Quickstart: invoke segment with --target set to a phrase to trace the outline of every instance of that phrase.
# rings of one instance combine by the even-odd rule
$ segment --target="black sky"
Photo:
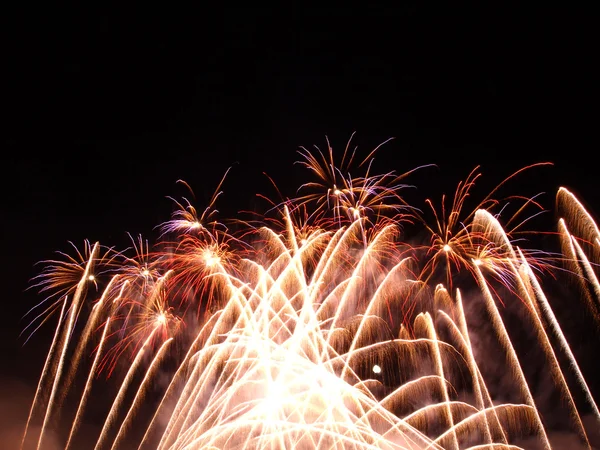
[[[18,334],[26,323],[21,316],[40,298],[33,292],[23,292],[36,272],[35,263],[86,238],[121,247],[129,243],[126,233],[151,235],[154,226],[168,219],[173,206],[165,196],[182,194],[175,181],[186,179],[200,200],[209,197],[227,168],[232,166],[219,207],[223,215],[233,215],[240,209],[259,208],[255,193],[273,194],[262,172],[269,173],[290,196],[306,176],[294,163],[299,145],[325,147],[325,136],[340,151],[354,131],[358,149],[366,152],[391,137],[396,138],[377,152],[378,169],[402,172],[431,162],[440,166],[412,179],[418,188],[416,198],[447,193],[478,164],[486,178],[495,183],[522,166],[544,160],[556,163],[521,179],[514,190],[547,192],[542,201],[551,209],[556,188],[565,184],[582,196],[592,210],[600,213],[600,198],[596,188],[598,128],[597,14],[585,6],[493,6],[487,1],[475,5],[451,4],[351,10],[342,8],[312,9],[296,6],[285,12],[257,7],[190,11],[173,7],[135,10],[52,7],[7,12],[5,19],[3,46],[2,219],[3,352],[9,364],[2,364],[3,376],[36,380],[48,340],[34,338],[24,349]]]

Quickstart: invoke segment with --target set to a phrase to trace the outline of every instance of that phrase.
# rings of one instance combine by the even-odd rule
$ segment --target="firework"
[[[562,255],[524,248],[520,233],[541,207],[536,198],[497,197],[500,187],[526,169],[511,175],[467,213],[465,204],[480,174],[476,168],[457,188],[449,210],[443,197],[439,211],[429,199],[433,220],[404,200],[401,181],[413,173],[372,175],[374,150],[354,168],[355,153],[347,147],[338,166],[328,142],[328,153],[300,151],[300,163],[315,178],[300,187],[298,195],[274,201],[261,223],[238,221],[235,231],[217,220],[214,208],[223,180],[201,215],[188,199],[175,202],[179,209],[161,228],[161,240],[153,247],[139,236],[127,253],[88,243],[72,257],[50,262],[35,283],[48,296],[30,329],[55,319],[57,325],[23,437],[22,448],[42,449],[49,429],[61,430],[59,415],[61,405],[76,404],[72,417],[60,417],[68,425],[63,448],[126,449],[280,449],[284,448],[423,449],[516,449],[523,438],[533,439],[545,449],[553,446],[546,417],[510,326],[505,321],[507,307],[520,310],[565,403],[567,426],[589,449],[593,444],[582,415],[589,413],[600,426],[598,406],[543,287],[543,275],[558,272],[575,280],[585,301],[581,304],[598,317],[600,287],[596,273],[600,235],[593,219],[574,195],[562,187],[556,196],[562,212],[556,240],[562,245]],[[483,333],[495,344],[507,378],[499,394],[486,363],[490,356],[478,351],[473,341]],[[106,402],[98,435],[82,437],[80,431],[97,390]],[[402,224],[418,225],[427,235],[422,243],[409,242]],[[487,319],[484,331],[474,325],[473,310]],[[506,201],[520,201],[515,213],[506,218]]]

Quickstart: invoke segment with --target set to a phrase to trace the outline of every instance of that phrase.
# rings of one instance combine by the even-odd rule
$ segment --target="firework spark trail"
[[[417,315],[417,320],[421,319],[425,328],[425,332],[430,340],[432,341],[431,348],[435,369],[441,381],[441,388],[445,405],[445,416],[450,429],[454,429],[454,420],[451,407],[450,409],[450,398],[446,382],[445,383],[446,378],[444,372],[444,366],[441,355],[438,338],[431,315],[428,313]],[[456,433],[453,430],[450,435],[451,437],[451,450],[458,450],[458,442]]]
[[[590,309],[593,318],[600,324],[600,308],[594,303],[594,299],[587,284],[588,282],[592,283],[593,290],[596,292],[600,291],[599,283],[595,276],[584,253],[578,250],[575,245],[576,241],[569,231],[565,223],[564,219],[561,218],[558,223],[560,235],[561,244],[563,248],[563,252],[569,256],[566,260],[567,269],[576,274],[579,282],[582,287],[582,292],[586,300],[587,307]],[[592,281],[586,279],[586,272],[593,275]],[[580,267],[584,264],[584,268]]]
[[[110,450],[116,450],[120,441],[127,429],[131,424],[131,420],[134,414],[139,407],[149,383],[152,379],[160,361],[161,361],[165,351],[170,343],[172,342],[173,338],[169,338],[161,345],[147,370],[145,375],[126,415],[121,424]]]
[[[582,203],[567,189],[561,186],[558,190],[556,198],[559,206],[564,205],[572,217],[573,215],[578,232],[583,235],[591,242],[600,238],[600,230],[589,212],[584,207]]]
[[[59,333],[61,329],[61,325],[63,318],[67,302],[67,297],[63,301],[63,305],[60,312],[58,321],[52,341],[41,374],[32,403],[25,426],[20,448],[22,450],[26,439],[30,423],[34,410],[38,403],[38,398],[41,392],[43,384],[49,372],[51,363],[53,362],[53,358],[58,340]]]
[[[584,440],[586,445],[591,449],[591,446],[579,412],[576,406],[567,382],[559,364],[558,359],[546,332],[541,318],[538,312],[538,308],[534,301],[534,292],[530,293],[522,279],[521,284],[524,296],[527,300],[530,306],[531,314],[535,320],[534,322],[535,328],[541,341],[542,347],[550,362],[551,373],[560,385],[569,407],[571,411],[571,415],[577,424],[579,434]],[[519,250],[520,255],[522,259],[522,268],[527,267],[525,274],[515,268],[515,273],[522,277],[526,276],[528,281],[530,281],[533,273]]]
[[[587,383],[575,358],[557,319],[538,281],[523,255],[521,255],[522,261],[522,265],[528,280],[530,280],[534,288],[536,295],[536,299],[541,303],[542,309],[548,318],[552,330],[560,342],[561,347],[569,358],[570,364],[575,373],[580,385],[584,392],[587,402],[592,408],[596,420],[600,423],[600,412]]]
[[[525,396],[527,403],[533,410],[538,430],[540,434],[545,448],[552,449],[544,426],[528,384],[520,363],[502,319],[486,281],[479,267],[476,265],[476,270],[487,309],[492,318],[492,322],[501,343],[506,350],[510,358],[512,367],[519,377],[521,389]]]
[[[190,391],[194,388],[195,384],[190,382],[196,378],[202,366],[195,364],[192,369],[191,373],[187,373],[187,380],[180,395],[173,411],[169,417],[169,420],[157,448],[159,450],[169,445],[169,441],[173,438],[173,430],[179,430],[178,420],[181,416],[182,409],[185,407],[184,400],[190,398]],[[192,349],[195,349],[195,345],[193,345],[180,366],[172,380],[155,414],[152,419],[151,426],[154,424],[163,405],[168,396],[176,386],[175,383],[180,376],[184,376],[189,370],[189,366],[192,356],[196,357],[198,354],[192,353]],[[149,437],[147,432],[140,445],[140,449]],[[202,334],[199,334],[194,344],[195,344]],[[151,427],[147,428],[149,432]]]
[[[393,391],[381,400],[379,403],[382,407],[388,410],[393,410],[395,405],[404,401],[408,401],[412,397],[418,397],[422,391],[430,392],[442,382],[448,383],[448,380],[440,379],[439,375],[425,375],[406,382]]]
[[[490,224],[495,232],[495,240],[509,250],[511,257],[508,261],[508,265],[514,274],[514,278],[517,282],[522,293],[521,298],[525,300],[530,307],[527,310],[531,316],[534,327],[539,337],[541,346],[549,361],[552,374],[555,379],[560,386],[567,401],[570,412],[577,425],[579,434],[583,439],[590,450],[591,448],[590,443],[581,418],[570,390],[568,384],[562,371],[555,352],[544,328],[544,325],[540,316],[541,312],[537,303],[534,301],[535,295],[528,287],[527,281],[533,281],[530,279],[533,272],[521,249],[517,247],[516,252],[508,237],[496,219],[486,212],[480,210],[479,215]],[[521,268],[527,268],[525,274],[514,266],[518,262],[517,255],[517,251],[521,262]],[[523,279],[526,275],[527,279]]]
[[[210,382],[213,371],[222,361],[226,361],[226,366],[229,362],[228,356],[231,351],[229,346],[221,344],[217,350],[216,354],[210,358],[210,361],[205,368],[201,365],[201,361],[198,357],[197,367],[201,374],[198,379],[190,378],[194,380],[192,393],[186,401],[179,417],[178,417],[180,425],[173,444],[175,447],[178,442],[185,442],[189,436],[193,436],[199,431],[193,427],[193,423],[209,423],[213,421],[212,415],[216,412],[220,419],[228,410],[222,406],[226,405],[235,391],[231,391],[229,394],[221,393],[225,386],[229,385],[229,381],[240,381],[235,378],[235,372],[227,375],[225,369],[218,377],[213,387]],[[210,405],[206,407],[198,414],[199,405],[205,404]],[[210,385],[214,390],[209,393],[205,391]],[[206,396],[210,396],[207,400],[203,400]]]
[[[239,359],[242,360],[248,359],[248,356],[246,354],[247,350],[245,350],[244,353]],[[220,349],[221,351],[225,351],[226,354],[228,346],[221,344]],[[216,388],[212,395],[214,397],[215,395],[219,396],[219,392]],[[213,359],[212,361],[217,361],[222,358],[218,358],[217,354]],[[192,419],[188,412],[187,418],[188,417],[186,420]],[[268,340],[264,340],[265,344],[267,344],[271,341]],[[193,401],[189,403],[194,405],[197,401]],[[197,395],[201,395],[201,390],[200,392],[199,390]],[[188,428],[185,423],[184,424],[184,428]],[[260,342],[261,337],[257,336]],[[243,325],[239,326],[243,329],[244,327]],[[197,386],[202,386],[199,382]],[[269,326],[269,323],[266,323],[266,326]],[[210,373],[210,369],[209,371],[205,372],[206,373]],[[208,411],[206,410],[205,410],[204,414]],[[260,324],[260,321],[256,322]],[[254,341],[250,341],[251,344]],[[234,375],[230,376],[234,378]],[[233,348],[235,348],[235,343],[234,346]],[[251,346],[248,348],[252,348]],[[261,367],[260,365],[257,367]],[[230,397],[229,395],[226,396]],[[213,404],[215,404],[214,401]],[[192,410],[189,411],[192,412]]]
[[[391,225],[388,227],[383,229],[381,233],[376,235],[375,239],[365,248],[349,278],[349,284],[344,288],[340,301],[336,308],[336,313],[331,324],[331,329],[335,329],[342,317],[343,319],[342,313],[344,313],[346,307],[351,308],[347,305],[349,301],[351,301],[356,293],[357,284],[363,279],[360,273],[366,271],[365,267],[368,263],[374,261],[371,257],[372,252],[374,252],[380,242],[390,238],[391,231]],[[345,236],[352,236],[348,234],[351,230],[350,228],[346,231]]]
[[[477,403],[477,410],[481,411],[485,409],[485,402],[483,396],[483,390],[486,394],[486,400],[491,403],[490,397],[475,360],[467,329],[462,306],[460,291],[457,289],[456,299],[456,303],[458,311],[459,321],[458,326],[454,321],[445,311],[441,310],[438,312],[445,318],[461,344],[464,348],[463,354],[467,361],[471,375],[474,392]],[[493,441],[488,417],[484,414],[484,439],[491,445]],[[497,415],[494,415],[496,427],[500,432],[503,443],[507,443],[506,437],[498,419]]]
[[[176,437],[176,433],[182,426],[180,422],[185,410],[187,410],[187,402],[197,394],[193,394],[200,385],[196,380],[202,371],[202,366],[200,363],[202,352],[193,354],[190,352],[203,335],[203,330],[208,330],[209,334],[204,344],[204,349],[207,349],[217,344],[220,336],[224,329],[229,316],[234,310],[244,310],[240,297],[236,295],[231,296],[237,301],[231,301],[227,302],[225,309],[217,315],[218,318],[212,328],[203,327],[186,356],[181,367],[187,367],[194,357],[197,360],[188,376],[173,412],[170,416],[169,421],[158,445],[158,450],[168,448],[172,440]],[[209,364],[214,364],[215,358]],[[176,375],[183,372],[178,371]],[[206,375],[210,371],[205,371]]]
[[[475,406],[470,405],[476,412],[486,411],[486,404],[494,405],[480,371],[475,362],[473,356],[464,356],[468,359],[467,363],[474,368],[469,368],[474,389],[476,390],[476,400],[479,405]],[[483,424],[480,428],[483,428],[483,439],[487,441],[488,445],[496,444],[492,436],[492,430],[499,434],[503,444],[507,444],[507,439],[505,431],[502,425],[496,409],[493,409],[491,415],[494,420],[494,428],[490,428],[490,421],[487,412],[481,416]],[[461,342],[461,346],[468,350],[467,345],[458,327],[453,321],[449,315],[443,311],[439,311],[440,315],[447,321],[451,331],[450,331],[457,341]],[[486,396],[484,400],[483,392]]]
[[[89,340],[96,326],[98,321],[102,318],[101,311],[107,297],[110,292],[114,282],[119,277],[116,275],[111,278],[101,297],[93,307],[92,312],[86,323],[85,327],[79,338],[79,342],[70,360],[70,368],[64,379],[67,380],[62,384],[62,389],[58,396],[59,400],[58,407],[63,402],[68,392],[70,386],[75,376],[81,360],[85,346],[89,344]],[[94,367],[96,367],[96,363],[94,361]]]
[[[177,385],[177,383],[187,370],[189,361],[195,354],[198,345],[201,339],[204,335],[201,329],[191,344],[182,362],[173,376],[147,428],[138,448],[140,450],[146,443],[150,437],[150,433],[153,429],[155,423],[158,418],[167,399],[169,399]],[[171,415],[176,417],[177,413],[177,410]],[[181,396],[182,398],[186,397],[185,391]],[[168,435],[168,426],[164,435]],[[212,325],[209,320],[206,325]]]
[[[577,261],[581,263],[583,266],[586,277],[585,279],[591,284],[595,294],[598,296],[600,295],[600,283],[589,260],[580,245],[575,238],[571,236],[571,240],[574,247],[578,256]],[[595,310],[598,311],[598,305],[594,304]],[[600,319],[600,315],[596,314],[596,318]]]
[[[509,444],[493,443],[495,444],[484,444],[472,446],[469,447],[465,450],[526,450],[523,448],[515,445]]]
[[[405,258],[396,265],[386,274],[384,279],[379,285],[371,300],[369,301],[366,309],[361,318],[355,337],[352,341],[349,349],[347,353],[348,355],[346,362],[342,371],[341,378],[344,379],[348,368],[349,368],[354,356],[357,355],[355,351],[358,344],[358,337],[362,336],[363,331],[367,326],[368,319],[373,312],[374,309],[379,306],[379,301],[384,301],[383,297],[383,293],[388,286],[388,283],[392,283],[397,272],[404,270],[404,266],[408,259],[409,258]]]
[[[107,438],[107,434],[114,421],[116,416],[119,412],[118,408],[120,407],[123,400],[134,375],[138,368],[147,349],[148,344],[150,343],[153,337],[154,333],[158,328],[158,325],[150,334],[137,353],[122,383],[110,409],[96,444],[93,450],[98,450],[103,447],[104,442]]]
[[[110,322],[110,316],[106,321],[96,352],[93,362],[89,371],[88,376],[80,402],[76,412],[70,432],[65,445],[65,450],[69,449],[72,439],[79,428],[82,416],[84,412],[88,400],[88,396],[92,385],[93,379],[96,374],[96,369],[106,340],[106,336]]]
[[[463,305],[461,292],[458,288],[456,291],[455,304],[458,311],[458,325],[447,315],[448,321],[457,329],[460,340],[466,348],[465,353],[473,382],[473,386],[478,404],[478,410],[484,410],[486,402],[491,405],[492,401],[489,392],[478,367],[469,334],[466,317]],[[502,439],[502,443],[506,444],[507,440],[506,435],[497,415],[494,409],[494,418],[496,427]],[[484,437],[490,443],[492,443],[492,439],[489,421],[487,415],[484,415]],[[438,289],[436,286],[436,291],[442,292],[446,295],[449,295],[446,289],[442,287]],[[482,398],[484,393],[486,398]]]
[[[45,435],[45,431],[51,416],[53,408],[57,406],[54,401],[59,388],[59,383],[65,363],[66,352],[71,341],[71,335],[81,306],[82,296],[85,284],[90,280],[88,278],[94,258],[99,248],[99,244],[95,243],[91,252],[90,257],[85,267],[82,278],[77,285],[70,308],[70,313],[67,326],[64,330],[62,351],[58,361],[58,365],[56,371],[45,415],[40,434],[40,438],[38,442],[37,450],[40,450]]]
[[[531,405],[511,404],[506,403],[501,405],[492,406],[482,411],[477,412],[467,417],[453,427],[449,429],[436,438],[434,442],[436,444],[445,439],[453,433],[460,433],[461,429],[464,428],[468,429],[472,421],[478,420],[481,416],[485,416],[492,411],[496,413],[503,412],[508,415],[508,411],[513,412],[523,409],[529,411],[534,409]],[[505,444],[491,444],[494,445],[500,445],[500,449]],[[527,420],[523,421],[527,423]]]

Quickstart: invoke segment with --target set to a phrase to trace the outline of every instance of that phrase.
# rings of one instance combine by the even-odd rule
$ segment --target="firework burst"
[[[329,142],[327,153],[300,150],[300,163],[315,179],[301,186],[298,196],[274,202],[261,224],[240,225],[234,232],[216,219],[215,206],[223,180],[201,215],[189,200],[176,201],[177,211],[161,228],[161,240],[153,249],[143,238],[133,239],[132,256],[85,242],[83,250],[48,264],[34,284],[51,299],[32,323],[58,321],[24,434],[22,448],[43,449],[48,431],[56,425],[60,405],[75,401],[76,408],[63,442],[65,448],[119,449],[126,448],[173,450],[212,449],[352,448],[357,449],[516,449],[522,436],[536,440],[543,448],[552,448],[547,421],[504,315],[505,305],[521,308],[563,398],[570,428],[590,450],[592,445],[582,414],[589,412],[599,427],[600,414],[592,392],[542,288],[541,276],[557,267],[557,255],[524,249],[518,235],[529,221],[518,217],[529,207],[541,208],[536,199],[512,196],[521,202],[515,214],[504,219],[505,201],[497,198],[497,189],[525,170],[512,174],[468,213],[464,205],[480,174],[475,170],[458,186],[450,208],[427,201],[435,218],[432,222],[400,195],[406,175],[372,175],[373,151],[355,167],[361,174],[351,174],[356,154],[347,146],[337,167]],[[558,224],[566,271],[578,281],[585,306],[597,314],[600,289],[596,273],[600,234],[592,218],[573,194],[561,187],[556,198],[565,214]],[[501,402],[486,370],[486,356],[475,350],[472,340],[476,333],[469,310],[485,311],[488,333],[492,337],[512,381]],[[79,435],[96,388],[111,393],[99,434],[92,439]],[[407,220],[428,232],[428,246],[410,245],[401,225]],[[34,433],[31,424],[40,422],[42,432]],[[463,286],[464,273],[470,281]]]

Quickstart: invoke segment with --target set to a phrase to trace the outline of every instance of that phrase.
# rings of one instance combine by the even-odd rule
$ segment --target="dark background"
[[[51,330],[42,330],[25,347],[19,333],[28,322],[22,315],[41,298],[28,288],[30,278],[39,272],[34,264],[87,239],[122,248],[130,244],[126,232],[153,237],[155,226],[169,219],[174,204],[165,197],[185,194],[177,180],[186,180],[196,193],[198,207],[204,205],[228,167],[232,166],[218,204],[222,217],[233,217],[239,210],[264,208],[254,194],[274,195],[263,173],[268,173],[289,196],[308,177],[295,162],[299,146],[326,148],[325,135],[339,152],[353,133],[362,155],[390,137],[395,137],[377,152],[375,171],[407,171],[425,163],[439,165],[410,179],[417,187],[407,199],[422,207],[424,197],[450,194],[477,164],[482,166],[482,192],[525,164],[552,161],[554,166],[535,169],[511,183],[515,194],[545,193],[540,201],[552,210],[557,186],[570,186],[593,212],[600,212],[600,198],[596,186],[598,135],[597,15],[590,9],[570,5],[534,7],[453,4],[367,9],[293,7],[286,11],[260,7],[201,10],[141,7],[135,10],[52,7],[8,11],[4,16],[2,107],[2,250],[2,378],[33,387],[41,369]],[[552,229],[556,220],[551,210],[537,225]]]

